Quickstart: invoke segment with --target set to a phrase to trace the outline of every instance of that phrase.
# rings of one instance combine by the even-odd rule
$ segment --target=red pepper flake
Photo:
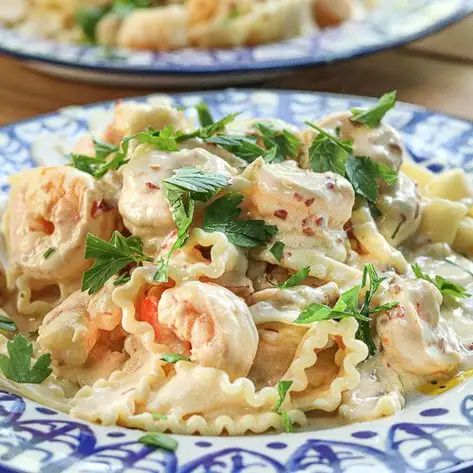
[[[310,228],[309,227],[305,227],[304,229],[303,227],[303,233],[308,236],[313,236],[315,235],[314,231]]]
[[[385,312],[390,320],[401,318],[404,318],[405,314],[404,312],[404,308],[402,305],[399,305]]]
[[[303,200],[303,195],[298,192],[295,192],[294,195],[295,200],[300,202],[301,201]]]
[[[151,182],[146,182],[145,184],[148,189],[153,190],[158,190],[159,188],[159,186],[155,184],[154,184]]]
[[[91,216],[92,218],[96,218],[98,210],[98,205],[96,201],[93,201],[91,209]]]
[[[101,200],[98,204],[95,200],[93,203],[91,209],[91,214],[92,218],[96,218],[100,213],[105,212],[106,212],[112,209],[112,208],[105,200]]]
[[[285,220],[287,219],[288,213],[286,210],[282,209],[278,209],[274,212],[274,216],[283,220]]]
[[[319,226],[321,226],[322,225],[324,221],[324,217],[321,216],[321,217],[316,218],[315,223]]]
[[[328,189],[333,190],[335,187],[335,183],[332,181],[328,181],[326,185]]]
[[[314,203],[315,199],[316,198],[309,198],[311,199],[307,199],[305,202],[305,204],[308,208],[309,207]]]

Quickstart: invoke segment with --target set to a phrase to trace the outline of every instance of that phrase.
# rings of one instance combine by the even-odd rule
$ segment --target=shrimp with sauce
[[[320,250],[326,255],[342,262],[346,257],[346,249],[343,243],[346,237],[342,226],[350,219],[354,202],[354,192],[350,183],[342,176],[332,173],[316,173],[312,171],[300,169],[293,160],[278,164],[266,164],[259,158],[242,174],[251,181],[251,186],[247,192],[248,213],[256,218],[263,218],[266,223],[276,225],[279,230],[279,238],[291,247],[312,247]]]
[[[355,156],[366,156],[376,162],[388,166],[398,173],[406,155],[406,151],[402,143],[402,139],[397,131],[389,125],[382,123],[377,128],[370,128],[362,124],[351,121],[352,113],[348,111],[330,115],[320,120],[316,125],[343,140],[352,142],[353,152]],[[309,147],[315,135],[317,136],[317,131],[310,129],[305,132],[305,139]],[[308,161],[302,163],[303,167],[311,168]]]
[[[3,223],[3,230],[13,277],[22,275],[46,283],[59,283],[77,280],[91,263],[84,258],[86,234],[90,233],[106,240],[119,225],[119,217],[116,210],[104,198],[104,193],[100,183],[88,174],[71,167],[58,166],[54,167],[30,169],[12,177],[12,187]]]
[[[123,181],[123,187],[120,194],[118,206],[126,227],[135,235],[141,237],[150,252],[176,230],[169,206],[162,187],[162,181],[172,176],[174,170],[187,167],[193,167],[203,171],[233,177],[237,172],[222,159],[204,150],[199,148],[171,153],[156,151],[145,145],[141,145],[136,148],[129,163],[122,167]]]
[[[376,330],[379,336],[383,349],[383,356],[391,367],[399,372],[406,372],[416,375],[436,375],[449,373],[457,367],[460,360],[459,354],[450,347],[447,335],[439,324],[442,295],[434,285],[422,279],[406,279],[396,278],[389,286],[387,291],[381,296],[379,303],[382,304],[393,301],[399,301],[399,305],[381,314],[376,317]]]
[[[108,284],[97,294],[92,297],[85,293],[77,291],[70,296],[46,315],[39,329],[37,341],[40,350],[50,353],[57,373],[69,381],[84,385],[93,383],[97,378],[106,377],[125,362],[125,356],[122,352],[125,334],[120,324],[121,318],[121,311],[112,301],[111,295],[113,286]]]
[[[188,357],[199,365],[223,370],[233,379],[247,375],[253,363],[258,345],[258,334],[249,309],[243,300],[224,287],[215,284],[189,281],[171,288],[160,286],[152,287],[138,304],[138,319],[148,322],[154,329],[157,342],[167,346],[169,353],[177,353]]]

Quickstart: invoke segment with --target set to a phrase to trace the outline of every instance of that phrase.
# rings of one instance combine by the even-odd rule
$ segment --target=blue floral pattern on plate
[[[97,473],[282,473],[297,472],[320,473],[404,473],[417,472],[444,473],[456,471],[468,472],[473,466],[473,379],[437,397],[416,397],[400,415],[375,421],[292,434],[273,434],[232,438],[218,437],[178,436],[179,448],[175,453],[154,450],[137,442],[140,432],[122,428],[93,425],[69,417],[14,394],[0,391],[0,471],[12,472],[59,473]],[[246,116],[275,116],[295,124],[333,112],[372,103],[372,99],[337,95],[281,91],[226,90],[218,92],[181,94],[170,98],[176,105],[189,107],[205,99],[216,116],[243,110]],[[399,129],[412,156],[435,171],[460,166],[473,173],[473,124],[407,104],[400,104],[389,116],[389,122]],[[35,164],[31,151],[39,142],[54,133],[61,141],[72,143],[86,130],[89,122],[113,106],[112,102],[82,107],[73,107],[8,126],[0,130],[1,197],[5,199],[8,174]],[[42,163],[54,162],[55,140],[48,139],[51,154],[47,153]],[[137,100],[152,100],[148,96]]]
[[[378,0],[378,5],[364,20],[348,22],[338,27],[281,42],[249,47],[242,47],[224,50],[198,50],[190,48],[166,53],[121,50],[107,51],[100,47],[66,44],[37,38],[33,41],[15,31],[0,27],[0,51],[23,58],[53,65],[98,71],[129,74],[134,73],[157,75],[215,74],[273,70],[321,64],[354,57],[392,47],[414,40],[433,32],[473,12],[473,0]]]

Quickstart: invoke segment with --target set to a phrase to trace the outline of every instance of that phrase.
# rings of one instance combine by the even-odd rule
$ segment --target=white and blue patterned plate
[[[205,50],[187,49],[167,53],[121,50],[106,51],[99,47],[68,44],[34,38],[29,38],[15,31],[0,27],[0,51],[26,60],[44,71],[70,78],[121,84],[167,86],[231,84],[247,82],[301,67],[319,65],[356,57],[404,44],[434,32],[465,16],[473,11],[473,0],[377,0],[378,6],[362,21],[350,21],[340,26],[286,41],[251,47],[243,47],[224,50]]]
[[[0,472],[85,473],[282,473],[296,472],[317,473],[444,473],[456,471],[473,471],[473,378],[438,397],[415,396],[399,415],[375,421],[321,430],[305,431],[292,434],[274,434],[240,437],[218,437],[176,436],[180,446],[175,453],[156,451],[136,442],[141,433],[123,428],[97,426],[71,418],[16,395],[0,391]],[[434,171],[460,166],[473,173],[473,124],[407,104],[400,104],[389,116],[389,122],[400,130],[411,155]],[[6,175],[34,164],[32,148],[43,150],[42,163],[49,163],[55,159],[58,142],[73,143],[87,128],[87,124],[112,107],[110,103],[67,109],[8,126],[0,130],[0,167],[2,171],[0,186],[3,198],[7,190]],[[216,116],[243,110],[245,115],[278,117],[295,124],[333,112],[372,103],[371,99],[328,94],[245,90],[227,90],[218,92],[181,94],[171,98],[177,106],[191,106],[205,99]],[[53,134],[60,139],[50,139]]]

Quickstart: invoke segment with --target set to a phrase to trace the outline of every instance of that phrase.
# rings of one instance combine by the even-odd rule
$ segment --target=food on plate
[[[11,188],[3,222],[6,253],[0,322],[0,384],[83,420],[110,425],[119,425],[151,431],[207,435],[261,433],[272,429],[291,432],[298,426],[317,428],[329,414],[340,422],[362,421],[395,414],[404,407],[407,395],[448,380],[471,368],[473,360],[473,191],[469,178],[460,169],[434,174],[411,161],[400,134],[383,120],[396,103],[396,94],[391,91],[368,109],[356,109],[307,122],[302,129],[273,118],[243,118],[236,112],[216,119],[205,104],[199,104],[195,115],[161,103],[121,102],[109,113],[106,127],[81,138],[68,157],[70,164],[25,170],[11,177]],[[164,448],[175,448],[175,442],[161,438]]]
[[[15,0],[14,4],[0,6],[0,22],[30,34],[69,41],[84,41],[108,46],[165,51],[187,47],[212,48],[221,48],[260,44],[294,37],[315,29],[337,25],[361,14],[362,7],[352,0],[120,0]]]

